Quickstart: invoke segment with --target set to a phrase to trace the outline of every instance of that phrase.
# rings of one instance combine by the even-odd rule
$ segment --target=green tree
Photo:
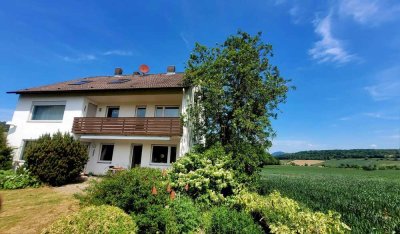
[[[0,170],[7,170],[12,168],[12,152],[13,150],[7,143],[6,135],[4,133],[5,131],[3,127],[1,125],[0,127]]]
[[[240,31],[235,35],[229,36],[224,43],[218,44],[213,49],[196,43],[194,50],[191,54],[185,70],[185,82],[194,87],[194,103],[189,106],[185,122],[193,128],[194,141],[198,143],[204,138],[206,148],[220,142],[226,150],[232,152],[234,157],[233,168],[251,177],[270,155],[265,152],[272,145],[270,140],[275,134],[272,128],[271,119],[277,119],[278,105],[286,101],[286,94],[290,88],[287,80],[280,76],[278,68],[270,64],[270,58],[272,54],[272,46],[263,42],[261,38],[261,33],[252,36],[245,32]]]

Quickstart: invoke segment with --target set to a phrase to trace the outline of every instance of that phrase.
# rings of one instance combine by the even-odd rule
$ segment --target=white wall
[[[83,116],[84,102],[84,97],[66,97],[48,96],[44,97],[36,96],[26,96],[20,95],[11,123],[16,126],[10,128],[7,139],[9,143],[14,149],[14,160],[19,160],[23,145],[23,140],[33,140],[46,133],[56,133],[57,131],[66,132],[71,132],[74,117],[79,117]],[[45,102],[48,101],[57,101],[66,103],[64,115],[62,121],[34,121],[30,120],[33,102]]]
[[[46,133],[52,134],[58,131],[65,132],[71,132],[74,117],[82,117],[86,116],[87,108],[89,102],[98,105],[96,117],[104,117],[106,114],[107,106],[120,106],[119,117],[135,117],[136,106],[147,106],[146,117],[154,117],[155,107],[158,105],[171,105],[180,106],[182,114],[186,112],[187,105],[192,101],[192,89],[182,90],[183,94],[165,95],[149,95],[136,98],[134,95],[130,96],[90,97],[27,95],[21,95],[18,102],[11,123],[17,127],[10,128],[7,139],[10,145],[15,148],[14,157],[15,162],[19,160],[23,149],[23,144],[24,140],[34,140]],[[99,163],[98,160],[101,148],[101,143],[115,143],[114,156],[111,165],[126,167],[130,167],[131,159],[131,145],[134,143],[143,144],[142,161],[140,166],[164,168],[169,165],[158,165],[150,163],[151,155],[151,148],[152,144],[177,145],[177,157],[180,157],[190,150],[191,145],[190,138],[190,129],[183,127],[183,137],[173,137],[168,141],[152,141],[148,140],[138,141],[117,140],[111,141],[88,140],[97,147],[90,149],[89,158],[85,171],[97,174],[102,174],[111,164]],[[33,102],[41,102],[52,101],[65,102],[66,104],[63,121],[34,121],[30,120]]]
[[[162,169],[171,167],[169,164],[157,164],[151,162],[151,157],[152,145],[166,145],[177,146],[177,152],[179,152],[179,139],[172,139],[168,141],[151,141],[147,140],[139,141],[105,140],[95,140],[91,141],[90,145],[89,156],[89,160],[85,168],[85,173],[104,174],[108,170],[110,166],[129,168],[131,167],[132,155],[132,144],[139,144],[143,145],[142,153],[141,166],[142,167],[160,168]],[[106,163],[100,161],[101,148],[102,144],[114,144],[114,149],[112,161]]]

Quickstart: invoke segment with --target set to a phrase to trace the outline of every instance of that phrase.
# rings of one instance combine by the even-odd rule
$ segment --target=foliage
[[[201,223],[201,211],[194,203],[190,198],[182,196],[172,201],[166,210],[168,216],[167,220],[168,220],[166,228],[166,233],[193,233],[198,231],[200,227]]]
[[[182,157],[176,162],[174,163],[169,175],[171,182],[171,186],[177,191],[188,194],[193,199],[206,205],[217,204],[224,202],[227,197],[235,193],[239,186],[235,179],[234,173],[228,169],[231,162],[231,154],[226,154],[221,145],[217,145],[201,153],[191,152]],[[188,187],[186,192],[187,185]]]
[[[0,128],[2,131],[0,132],[8,132],[9,130],[9,128],[10,126],[6,124],[6,121],[0,121]]]
[[[73,181],[80,175],[88,159],[87,150],[85,146],[68,133],[63,134],[58,132],[51,136],[48,134],[42,135],[39,139],[28,145],[25,150],[24,157],[26,161],[28,169],[43,182],[55,186],[63,185]]]
[[[4,133],[5,129],[1,126],[0,127],[0,170],[8,170],[12,168],[12,152],[13,150],[7,143],[6,135]]]
[[[28,170],[24,169],[23,170],[19,170],[18,174],[11,170],[6,171],[0,170],[0,189],[20,189],[30,187],[36,187],[40,186],[40,182],[34,177],[32,176]]]
[[[218,207],[211,208],[211,221],[206,231],[207,233],[236,234],[244,234],[248,233],[250,234],[263,233],[261,227],[255,223],[251,215],[243,211],[237,211],[234,209],[232,209],[222,206]]]
[[[302,151],[295,153],[286,153],[278,157],[281,159],[305,159],[322,160],[335,159],[358,158],[400,158],[400,151],[396,149],[354,149],[350,150],[322,150]]]
[[[162,176],[162,172],[158,169],[144,168],[133,168],[133,169],[106,176],[97,182],[93,182],[85,191],[85,194],[78,197],[83,205],[100,205],[104,204],[116,206],[124,210],[125,212],[134,216],[141,233],[147,232],[152,233],[156,230],[165,230],[166,218],[162,212],[168,201],[169,195],[166,190],[167,184],[166,178]],[[157,194],[153,196],[152,191],[153,186],[157,189]]]
[[[266,196],[262,196],[256,193],[251,193],[243,191],[236,197],[235,204],[257,217],[261,217],[261,219],[268,227],[271,233],[347,233],[350,229],[348,226],[340,221],[340,214],[330,211],[326,214],[319,212],[313,212],[305,208],[302,208],[296,201],[281,196],[279,192],[274,192]]]
[[[271,145],[270,139],[274,134],[271,124],[271,118],[276,118],[278,105],[286,101],[286,94],[289,88],[287,85],[288,81],[281,77],[277,67],[271,65],[269,60],[272,55],[272,46],[263,42],[261,38],[261,33],[252,36],[244,32],[240,31],[235,35],[228,37],[224,43],[218,45],[214,48],[208,48],[197,43],[187,63],[185,74],[185,82],[194,88],[193,104],[189,105],[187,114],[184,118],[185,124],[190,126],[193,131],[194,141],[198,143],[205,141],[205,147],[208,148],[220,142],[227,152],[231,152],[235,161],[233,169],[250,176],[258,175],[257,168],[262,165],[265,158],[265,149]],[[246,152],[251,148],[251,153]]]
[[[78,233],[86,234],[109,233],[113,233],[117,234],[124,233],[137,233],[137,226],[130,216],[126,214],[119,208],[110,206],[103,205],[101,206],[90,206],[85,208],[74,214],[62,218],[54,223],[49,227],[42,231],[43,234],[73,234]]]
[[[350,226],[355,233],[370,233],[372,229],[377,233],[386,233],[399,232],[400,228],[400,181],[399,172],[394,170],[384,170],[368,171],[353,169],[330,168],[308,167],[276,166],[267,166],[263,172],[263,189],[262,193],[269,193],[274,190],[279,190],[282,194],[302,203],[314,210],[323,211],[334,210],[340,213],[344,222]]]

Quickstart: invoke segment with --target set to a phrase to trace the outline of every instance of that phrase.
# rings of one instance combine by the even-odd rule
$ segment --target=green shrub
[[[225,207],[216,207],[211,210],[211,221],[210,225],[206,230],[207,233],[236,234],[242,234],[250,233],[248,234],[264,233],[260,226],[255,223],[251,215],[243,211],[238,211],[234,209]]]
[[[23,169],[16,173],[12,170],[4,171],[0,170],[0,189],[20,189],[30,187],[36,187],[40,186],[40,182],[36,178],[32,176],[28,170],[24,169]]]
[[[161,170],[148,168],[133,168],[133,169],[106,176],[100,181],[94,181],[85,191],[84,195],[78,196],[83,205],[101,205],[103,204],[116,206],[122,209],[129,214],[133,213],[133,217],[137,220],[137,224],[141,233],[152,233],[156,230],[165,230],[166,220],[163,215],[163,210],[167,204],[169,199],[169,194],[166,190],[167,186],[166,178],[162,176]],[[157,190],[157,194],[153,196],[152,191],[153,185]]]
[[[5,134],[3,134],[5,130],[4,129],[1,125],[0,128],[0,170],[8,170],[12,168],[12,149],[9,145],[8,147],[7,140]]]
[[[224,150],[221,146],[215,146],[202,153],[191,152],[182,157],[174,164],[169,174],[172,187],[176,190],[187,194],[192,198],[199,202],[206,204],[207,205],[223,203],[227,197],[236,193],[238,188],[238,184],[235,179],[233,171],[228,169],[231,158],[231,156],[226,154]],[[188,185],[188,191],[184,188]]]
[[[81,173],[88,159],[87,148],[77,140],[74,139],[73,136],[67,133],[65,135],[59,132],[51,136],[48,134],[43,135],[36,141],[29,145],[25,150],[24,158],[26,159],[27,167],[33,175],[38,177],[43,182],[55,186],[63,185],[74,181]]]
[[[166,233],[192,233],[198,231],[200,227],[201,223],[201,211],[194,203],[190,198],[186,197],[179,197],[170,203],[166,211],[168,215],[168,220],[166,228]]]
[[[261,220],[264,227],[266,226],[269,228],[271,233],[347,233],[350,229],[348,226],[340,221],[340,214],[329,211],[327,215],[320,212],[313,212],[305,208],[302,208],[296,201],[281,196],[279,192],[274,192],[267,196],[262,196],[258,194],[243,191],[236,197],[235,202],[237,205]]]
[[[130,216],[126,214],[120,209],[116,207],[108,206],[105,205],[101,206],[93,206],[87,207],[76,213],[62,218],[57,221],[41,232],[44,234],[86,234],[109,233],[121,234],[128,233],[137,233],[137,227],[134,221]]]

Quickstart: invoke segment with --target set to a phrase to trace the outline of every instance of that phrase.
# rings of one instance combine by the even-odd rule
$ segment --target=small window
[[[34,105],[33,108],[32,113],[31,120],[63,120],[63,117],[65,109],[65,105]]]
[[[118,118],[119,114],[119,107],[108,107],[107,110],[107,117],[112,118]]]
[[[86,84],[92,82],[91,80],[80,80],[82,81],[78,81],[74,83],[70,83],[69,85],[81,85]]]
[[[176,161],[176,146],[153,146],[152,153],[152,163],[158,163],[165,164],[172,163]]]
[[[25,154],[26,150],[29,146],[30,145],[36,141],[32,140],[24,140],[23,142],[23,146],[22,151],[20,155],[20,160],[25,160],[26,156]]]
[[[116,79],[118,80],[113,80],[107,83],[110,84],[117,84],[124,83],[130,81],[130,79]]]
[[[146,107],[142,106],[143,107],[137,107],[136,113],[136,117],[145,117],[146,115]]]
[[[157,106],[156,109],[156,117],[179,117],[179,107],[175,106]]]
[[[114,145],[111,144],[107,145],[106,144],[102,145],[102,146],[100,158],[100,161],[107,161],[111,162],[112,160],[114,148]]]

